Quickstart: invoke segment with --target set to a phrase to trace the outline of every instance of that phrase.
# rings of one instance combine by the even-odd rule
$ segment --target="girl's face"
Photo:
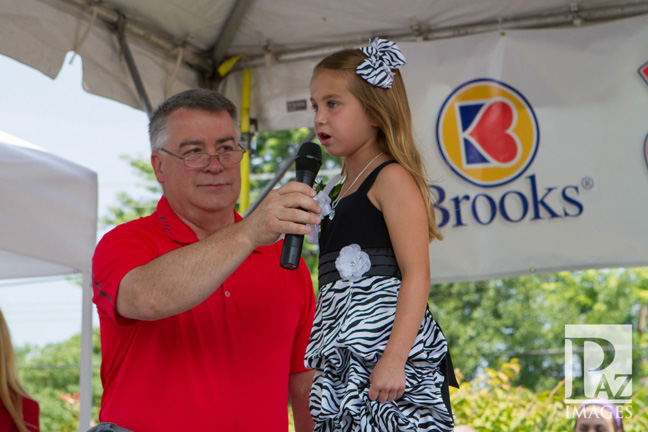
[[[367,115],[361,103],[348,89],[347,83],[353,71],[336,71],[324,69],[316,73],[311,80],[310,85],[311,103],[315,112],[314,129],[320,142],[331,155],[338,157],[349,156],[368,148],[373,153],[377,147],[377,124],[371,117]]]
[[[581,410],[574,432],[616,432],[615,421],[611,412],[599,405],[588,405]]]

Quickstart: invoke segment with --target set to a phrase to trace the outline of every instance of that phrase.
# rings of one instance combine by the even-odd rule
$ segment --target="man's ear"
[[[161,157],[158,151],[154,151],[151,155],[151,164],[154,171],[155,176],[157,180],[162,185],[164,182],[163,166]]]

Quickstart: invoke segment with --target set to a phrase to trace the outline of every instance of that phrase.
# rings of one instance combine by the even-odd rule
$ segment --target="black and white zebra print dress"
[[[400,275],[382,213],[369,201],[367,193],[381,169],[394,161],[389,161],[376,168],[364,181],[357,191],[339,201],[334,219],[324,218],[320,237],[319,294],[311,337],[306,354],[306,366],[316,370],[310,397],[311,413],[318,431],[453,431],[453,417],[449,401],[448,384],[456,385],[444,335],[427,309],[405,367],[406,389],[402,397],[392,402],[382,403],[368,399],[370,374],[385,349],[393,325],[400,283]],[[370,257],[371,267],[357,281],[342,280],[335,263],[341,249],[350,244],[357,244]]]

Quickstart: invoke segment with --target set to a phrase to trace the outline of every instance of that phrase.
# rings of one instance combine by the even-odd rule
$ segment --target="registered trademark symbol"
[[[591,177],[587,176],[581,180],[581,184],[582,186],[585,190],[589,190],[593,189],[594,185],[594,181]]]

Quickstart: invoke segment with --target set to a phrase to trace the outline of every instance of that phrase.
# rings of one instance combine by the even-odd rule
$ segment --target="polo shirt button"
[[[230,297],[231,295],[232,294],[228,291],[224,291],[226,292],[224,293],[226,297]]]

